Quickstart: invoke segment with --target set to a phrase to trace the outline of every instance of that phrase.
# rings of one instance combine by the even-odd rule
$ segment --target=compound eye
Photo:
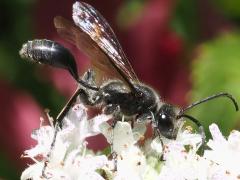
[[[176,137],[175,128],[175,124],[176,115],[173,106],[166,104],[162,106],[159,111],[156,118],[157,126],[158,129],[162,135],[170,139],[174,139]]]
[[[172,128],[172,122],[171,117],[164,113],[160,113],[159,116],[158,123],[158,127],[161,128],[168,129]]]
[[[168,117],[164,114],[160,114],[160,116],[162,120],[166,120],[167,118]]]
[[[161,113],[159,115],[159,119],[160,123],[164,123],[172,121],[169,119],[171,119],[167,114]]]

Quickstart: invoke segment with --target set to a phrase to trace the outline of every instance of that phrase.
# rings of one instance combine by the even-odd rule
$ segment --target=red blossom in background
[[[183,61],[184,50],[183,41],[177,34],[170,30],[169,25],[172,13],[175,7],[175,1],[156,0],[148,2],[138,23],[133,26],[129,31],[128,36],[128,42],[126,46],[128,53],[131,57],[132,62],[135,69],[141,80],[152,86],[159,91],[164,100],[171,103],[181,105],[185,105],[185,97],[186,93],[189,89],[188,74],[187,65]]]
[[[4,153],[9,160],[11,164],[16,164],[20,167],[26,167],[26,159],[19,160],[24,151],[34,145],[36,142],[31,139],[30,136],[33,130],[39,127],[39,123],[40,123],[39,119],[41,115],[41,110],[36,102],[30,96],[25,93],[12,88],[10,85],[2,81],[0,83],[0,108],[1,119],[0,128],[0,136],[1,152]]]

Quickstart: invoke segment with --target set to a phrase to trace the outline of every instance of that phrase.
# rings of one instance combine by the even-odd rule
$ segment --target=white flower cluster
[[[136,180],[145,179],[168,179],[172,180],[199,179],[203,180],[208,179],[218,180],[223,179],[240,179],[240,131],[233,131],[227,139],[223,137],[216,124],[210,125],[210,131],[213,137],[207,144],[209,148],[201,156],[196,153],[199,149],[201,142],[201,135],[192,133],[189,129],[181,130],[180,129],[176,140],[163,139],[164,145],[163,149],[158,137],[146,140],[140,144],[139,141],[143,139],[146,128],[146,124],[135,124],[133,130],[128,122],[118,122],[113,129],[107,122],[111,117],[104,115],[99,115],[92,119],[87,119],[87,109],[81,104],[75,105],[64,119],[63,124],[63,128],[57,133],[55,145],[51,151],[50,158],[48,155],[55,130],[53,126],[42,126],[32,134],[32,138],[36,140],[38,144],[32,149],[25,151],[25,157],[31,158],[35,163],[29,166],[22,174],[21,180],[34,179],[46,179],[57,180],[61,179],[74,180],[82,179],[87,180],[101,180],[105,179],[124,180],[132,179]],[[86,148],[86,138],[97,134],[102,132],[111,146],[111,150],[106,155],[106,151],[95,153]],[[43,173],[42,171],[45,164],[47,165]]]
[[[100,132],[98,128],[101,123],[105,121],[109,120],[109,117],[104,115],[97,116],[89,121],[87,118],[87,110],[82,104],[76,104],[70,111],[63,121],[63,125],[62,129],[58,131],[53,149],[51,150],[50,157],[48,156],[53,139],[55,130],[53,126],[42,126],[37,130],[33,132],[32,136],[38,143],[35,147],[29,150],[25,151],[25,157],[30,157],[36,163],[29,166],[22,174],[21,179],[67,179],[103,179],[101,175],[95,171],[98,169],[100,169],[108,164],[108,158],[104,155],[95,155],[91,153],[92,152],[87,153],[86,143],[85,139],[90,136],[96,135]],[[45,165],[47,163],[44,173],[42,172]]]

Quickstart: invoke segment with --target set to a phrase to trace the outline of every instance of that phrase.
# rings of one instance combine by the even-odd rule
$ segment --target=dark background
[[[239,31],[240,13],[240,2],[235,0],[198,0],[194,1],[180,0],[154,0],[150,1],[138,0],[123,1],[119,0],[110,0],[98,1],[86,1],[99,10],[112,26],[137,74],[142,81],[154,87],[165,101],[183,107],[192,102],[216,93],[225,91],[234,95],[239,102],[240,99],[240,35]],[[18,52],[23,44],[28,40],[40,38],[52,39],[61,43],[70,49],[77,60],[79,71],[83,73],[89,61],[74,46],[67,43],[58,36],[53,25],[53,16],[60,15],[71,18],[72,5],[74,1],[68,0],[63,1],[51,0],[0,0],[0,7],[0,142],[0,179],[19,179],[20,174],[26,165],[26,159],[19,158],[24,150],[34,146],[34,142],[30,137],[32,130],[39,127],[39,118],[44,115],[44,109],[49,107],[51,115],[55,117],[74,90],[76,84],[66,71],[31,64],[20,59]],[[216,122],[226,136],[231,129],[240,129],[239,113],[235,113],[232,105],[227,99],[220,99],[197,107],[190,113],[204,124],[207,132],[209,123]]]

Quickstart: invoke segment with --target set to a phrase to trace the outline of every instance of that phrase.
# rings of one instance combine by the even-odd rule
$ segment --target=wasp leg
[[[150,112],[145,112],[137,115],[136,118],[136,122],[139,123],[144,123],[149,120],[153,121],[154,119],[153,113],[149,111]],[[131,126],[133,129],[134,125],[135,122],[133,118],[131,121]]]
[[[117,171],[117,153],[116,152],[112,152],[110,155],[110,157],[113,161],[114,163],[114,167],[113,171]]]
[[[51,143],[49,152],[47,154],[47,158],[44,163],[44,166],[42,170],[42,176],[45,177],[46,177],[45,173],[46,167],[47,169],[48,159],[50,159],[52,151],[55,145],[57,134],[62,127],[62,122],[64,118],[67,114],[72,106],[76,101],[78,94],[80,90],[81,89],[77,89],[70,99],[61,111],[57,117],[55,121],[54,135]]]
[[[153,120],[151,121],[155,120],[152,118],[154,118],[152,113],[150,112],[151,111],[147,112],[137,115],[136,120],[138,123],[143,123],[147,121],[148,120]]]
[[[123,117],[123,114],[121,113],[120,106],[116,104],[108,104],[110,105],[106,105],[103,110],[103,113],[108,115],[112,115],[113,117],[113,121],[111,126],[114,128],[117,122],[117,121],[121,121]]]
[[[80,99],[83,104],[92,106],[96,105],[101,102],[101,99],[98,91],[95,91],[84,87],[80,87],[79,94],[78,94]],[[87,72],[86,71],[82,77],[82,78],[86,83],[92,86],[96,86],[95,78],[95,74],[93,70],[89,69]]]
[[[104,114],[111,115],[109,114],[114,114],[118,112],[120,112],[120,108],[119,105],[113,104],[109,104],[105,106],[103,110]]]
[[[86,71],[82,77],[83,80],[88,84],[94,86],[96,86],[95,76],[95,72],[91,69],[88,69],[88,71]]]
[[[79,93],[78,93],[80,101],[85,105],[95,106],[96,105],[100,103],[101,102],[101,98],[98,94],[98,92],[97,92],[93,94],[89,93],[88,90],[80,89],[79,88]]]
[[[62,121],[73,105],[75,103],[78,96],[82,100],[84,104],[94,105],[98,101],[91,100],[90,96],[93,96],[87,91],[91,92],[93,90],[88,90],[87,88],[83,87],[78,87],[78,88],[75,92],[71,98],[59,114],[56,119],[54,136],[52,141],[51,143],[50,150],[47,155],[47,159],[48,159],[50,158],[52,151],[55,145],[56,137],[59,130],[62,126]],[[95,76],[93,71],[92,70],[88,70],[82,77],[84,81],[91,85],[95,86]],[[48,162],[48,160],[47,160],[44,162],[44,166],[42,170],[42,176],[45,177],[46,177],[45,172]],[[97,99],[95,93],[96,95],[96,92],[92,93],[95,95],[95,99]]]
[[[159,155],[159,160],[162,161],[164,161],[164,153],[165,147],[163,141],[162,136],[158,129],[154,128],[153,129],[153,137],[154,139],[157,135],[158,136],[162,147],[162,153],[160,157]]]

